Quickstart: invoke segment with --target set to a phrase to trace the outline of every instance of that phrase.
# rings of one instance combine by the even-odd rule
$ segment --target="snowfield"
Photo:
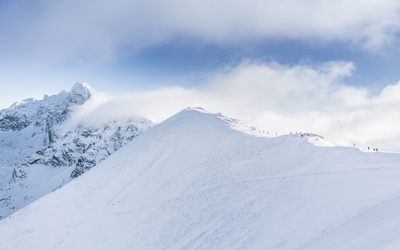
[[[261,134],[251,129],[253,135],[239,131],[242,127],[236,121],[198,109],[187,109],[140,135],[89,171],[60,189],[38,200],[0,222],[0,249],[199,249],[400,249],[400,154],[390,153],[362,152],[355,148],[332,147],[320,137],[310,134],[295,134],[276,137],[256,136]]]

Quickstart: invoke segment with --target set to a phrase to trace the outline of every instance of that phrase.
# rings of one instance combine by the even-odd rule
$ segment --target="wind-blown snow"
[[[221,116],[190,109],[181,112],[141,135],[84,175],[58,190],[42,198],[0,222],[0,249],[384,249],[400,249],[400,231],[400,154],[364,153],[355,148],[331,147],[318,147],[310,143],[309,139],[321,138],[310,134],[297,134],[275,137],[257,137],[232,129],[232,121]]]

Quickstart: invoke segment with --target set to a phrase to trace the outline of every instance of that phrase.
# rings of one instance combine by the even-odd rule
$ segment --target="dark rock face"
[[[90,160],[84,157],[80,157],[77,162],[74,170],[72,171],[71,176],[73,178],[74,178],[78,177],[84,173],[88,170],[95,166],[96,164],[95,160]]]
[[[76,167],[71,173],[71,178],[76,178],[116,151],[144,131],[148,129],[152,126],[151,122],[145,119],[131,119],[123,123],[114,121],[95,127],[80,127],[57,136],[57,140],[53,142],[48,146],[38,151],[27,158],[22,165],[28,165],[33,166],[38,164],[43,165],[57,167]]]
[[[16,130],[20,130],[29,126],[31,122],[25,115],[19,116],[18,116],[15,114],[10,113],[9,113],[4,114],[0,119],[0,130],[4,131],[8,131],[10,130],[14,131]]]

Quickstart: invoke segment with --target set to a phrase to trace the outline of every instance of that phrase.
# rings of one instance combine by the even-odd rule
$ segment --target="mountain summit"
[[[48,96],[46,94],[42,100],[38,100],[30,98],[15,103],[7,109],[0,110],[0,131],[18,131],[26,128],[32,124],[36,127],[45,126],[49,127],[64,122],[69,116],[72,108],[76,105],[82,105],[95,94],[95,90],[86,83],[76,83],[70,91],[63,91],[56,95]]]
[[[70,92],[72,96],[76,97],[76,99],[77,103],[82,104],[87,100],[94,95],[95,95],[95,90],[86,83],[81,83],[77,82],[72,88]]]
[[[14,212],[40,197],[49,193],[81,175],[102,161],[144,131],[153,126],[152,122],[143,118],[132,117],[125,121],[112,121],[94,126],[81,126],[68,128],[64,125],[75,111],[77,107],[85,104],[89,99],[94,98],[96,94],[95,90],[85,83],[77,83],[68,91],[63,91],[56,95],[49,96],[45,95],[42,101],[29,98],[14,104],[9,108],[0,110],[0,219]]]
[[[196,109],[188,109],[179,113],[144,133],[102,162],[98,166],[52,194],[46,196],[0,222],[0,247],[8,249],[224,249],[399,249],[400,219],[400,181],[400,154],[365,153],[353,148],[331,147],[318,147],[309,142],[319,138],[311,134],[295,134],[269,138],[252,136],[239,131],[235,120]]]

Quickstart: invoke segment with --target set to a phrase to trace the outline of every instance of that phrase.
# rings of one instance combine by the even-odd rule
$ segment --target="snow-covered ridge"
[[[213,115],[217,117],[228,124],[230,128],[247,134],[252,136],[263,137],[273,137],[278,136],[275,132],[263,130],[251,125],[246,124],[240,120],[226,116],[221,113],[213,113],[210,111],[201,107],[189,107],[183,111],[196,111],[201,113]],[[335,145],[326,140],[325,140],[323,136],[313,133],[309,133],[297,132],[295,133],[291,133],[286,135],[278,135],[281,136],[300,137],[305,139],[309,142],[317,146],[329,146],[331,147]]]
[[[40,126],[47,123],[50,127],[54,124],[63,122],[67,119],[72,107],[73,106],[82,104],[95,94],[95,90],[85,83],[76,83],[70,91],[63,91],[56,95],[48,96],[46,94],[42,100],[38,100],[31,98],[15,103],[7,109],[0,110],[0,131],[16,131],[24,129],[33,123],[36,126]]]
[[[242,132],[253,136],[270,136],[273,134],[268,132],[267,132],[256,127],[248,125],[237,119],[231,118],[222,114],[223,113],[213,113],[210,111],[202,107],[189,107],[183,111],[198,111],[196,112],[207,114],[214,115],[220,119],[228,124],[231,128]]]
[[[233,129],[217,115],[195,110],[184,110],[144,133],[109,157],[93,169],[62,188],[46,196],[0,222],[0,248],[15,249],[230,249],[399,249],[400,219],[398,211],[400,207],[400,154],[364,153],[355,148],[327,147],[316,147],[307,141],[316,135],[303,133],[267,138],[251,136]]]

